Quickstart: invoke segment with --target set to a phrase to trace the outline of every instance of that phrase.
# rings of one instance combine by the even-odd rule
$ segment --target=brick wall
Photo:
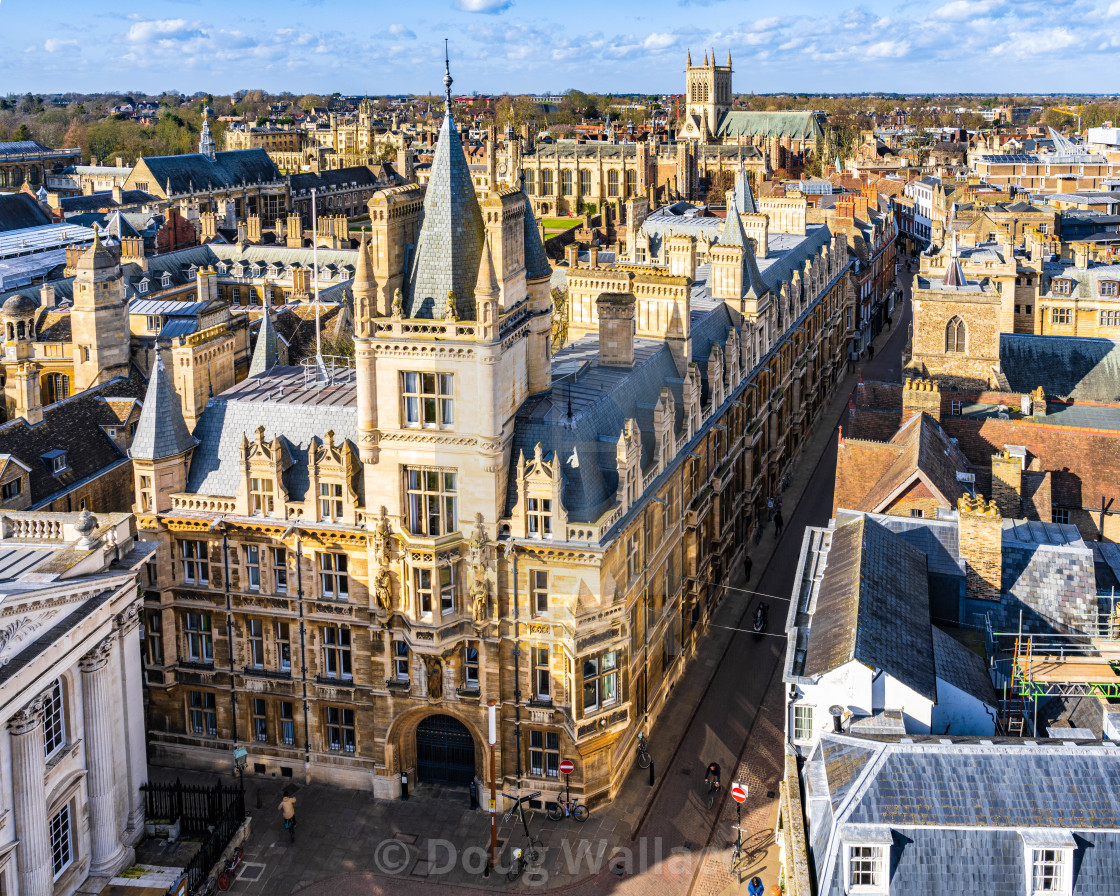
[[[965,495],[958,501],[960,553],[966,564],[966,597],[973,600],[999,601],[1002,581],[1002,527],[1003,521],[995,502],[985,502],[983,498]]]

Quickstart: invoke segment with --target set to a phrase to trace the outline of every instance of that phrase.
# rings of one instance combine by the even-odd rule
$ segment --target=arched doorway
[[[466,785],[475,778],[475,746],[473,738],[468,729],[458,720],[448,715],[438,714],[425,718],[416,729],[417,774],[420,782]]]

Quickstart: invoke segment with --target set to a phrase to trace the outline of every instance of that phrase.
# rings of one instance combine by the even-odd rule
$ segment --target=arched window
[[[568,169],[561,170],[561,191],[563,196],[571,196],[573,192],[573,180],[572,171]]]
[[[625,174],[626,191],[625,198],[632,198],[637,193],[637,172],[633,169],[628,169]]]
[[[535,170],[529,169],[524,171],[524,188],[527,195],[534,195],[536,187],[536,174]]]
[[[52,404],[62,400],[68,397],[70,393],[70,380],[68,375],[55,373],[46,376],[46,384],[47,404]]]
[[[617,169],[613,169],[608,172],[607,178],[608,186],[608,196],[613,198],[619,196],[619,173]]]
[[[591,194],[591,170],[580,170],[580,196],[587,196]]]
[[[958,316],[954,316],[948,323],[946,327],[945,344],[945,352],[962,353],[966,352],[966,325]]]
[[[541,171],[541,195],[548,196],[552,194],[553,190],[553,171],[550,169],[545,169]]]

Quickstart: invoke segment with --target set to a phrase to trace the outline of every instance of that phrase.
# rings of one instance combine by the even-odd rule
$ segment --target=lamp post
[[[497,828],[496,789],[496,758],[497,726],[497,704],[495,700],[490,700],[488,704],[488,730],[490,778],[490,794],[489,809],[491,820],[490,845],[490,858],[489,869],[497,868]]]

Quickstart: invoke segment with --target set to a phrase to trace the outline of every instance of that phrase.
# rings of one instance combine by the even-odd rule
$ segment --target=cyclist
[[[720,782],[721,770],[720,765],[716,762],[711,762],[707,767],[704,783],[708,785],[709,790],[717,790],[720,786]]]
[[[295,806],[296,800],[294,796],[288,795],[284,795],[278,808],[281,813],[284,827],[289,831],[290,839],[294,842],[295,814]]]

